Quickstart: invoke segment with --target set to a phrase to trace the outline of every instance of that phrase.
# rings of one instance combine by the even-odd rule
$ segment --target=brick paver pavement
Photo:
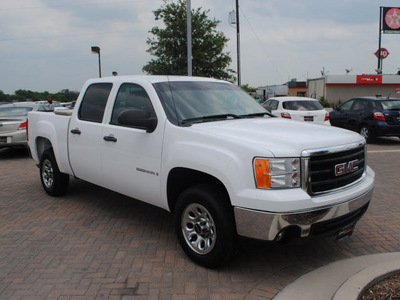
[[[286,245],[277,245],[247,241],[234,260],[223,269],[209,270],[196,265],[187,258],[180,248],[173,232],[171,216],[167,212],[79,180],[72,179],[68,195],[58,198],[49,197],[42,189],[37,168],[25,151],[6,149],[0,151],[0,299],[230,299],[270,299],[285,286],[302,275],[316,268],[341,259],[369,254],[400,251],[400,200],[399,181],[400,159],[400,139],[382,139],[368,146],[368,161],[376,173],[376,185],[373,202],[363,219],[359,222],[352,237],[340,242],[330,238]]]

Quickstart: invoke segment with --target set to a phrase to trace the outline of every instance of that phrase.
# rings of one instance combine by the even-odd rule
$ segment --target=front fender
[[[167,187],[167,180],[170,170],[177,168],[184,168],[197,171],[212,176],[222,183],[228,192],[233,205],[236,198],[234,194],[237,189],[254,188],[255,184],[253,172],[253,160],[255,156],[262,154],[266,156],[272,156],[274,155],[264,149],[257,151],[251,146],[224,138],[220,136],[211,135],[206,132],[195,132],[189,128],[175,127],[166,129],[161,171],[161,176],[163,176],[161,193],[166,193]]]

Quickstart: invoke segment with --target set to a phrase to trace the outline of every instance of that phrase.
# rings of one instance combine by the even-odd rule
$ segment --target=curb
[[[382,279],[383,279],[397,273],[400,273],[400,260],[396,260],[395,262],[391,261],[375,264],[371,266],[364,269],[350,278],[341,285],[332,298],[332,300],[337,300],[358,299],[362,294],[362,293],[374,284]]]
[[[375,254],[345,259],[323,266],[302,276],[288,285],[272,298],[275,300],[289,300],[293,299],[312,300],[316,299],[321,300],[328,300],[357,299],[358,295],[368,287],[381,278],[394,270],[400,270],[400,252],[387,253]],[[349,295],[355,294],[354,298]]]

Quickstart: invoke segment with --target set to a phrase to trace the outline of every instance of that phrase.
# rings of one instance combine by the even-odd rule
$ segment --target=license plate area
[[[3,143],[7,143],[7,137],[0,137],[0,144]]]
[[[315,121],[314,120],[314,117],[312,116],[304,116],[304,121],[311,122]]]
[[[339,241],[351,236],[354,230],[355,226],[354,222],[353,224],[350,224],[342,228],[338,231],[337,237],[336,237]]]

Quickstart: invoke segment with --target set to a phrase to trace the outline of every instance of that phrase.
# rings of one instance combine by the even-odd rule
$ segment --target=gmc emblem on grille
[[[358,170],[358,159],[354,160],[353,160],[346,163],[342,163],[335,165],[335,170],[334,168],[335,174],[335,176],[339,176],[354,172]]]

